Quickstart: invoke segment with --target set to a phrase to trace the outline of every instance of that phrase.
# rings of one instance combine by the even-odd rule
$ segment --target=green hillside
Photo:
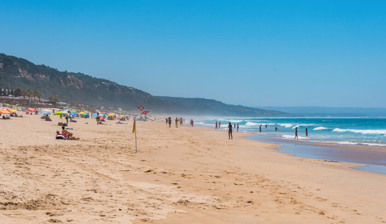
[[[108,80],[97,78],[87,75],[81,73],[65,72],[43,65],[36,65],[24,59],[6,55],[0,53],[0,88],[8,88],[9,84],[14,89],[18,88],[25,89],[35,89],[40,91],[44,94],[43,98],[47,99],[50,96],[58,96],[60,100],[70,103],[77,103],[96,106],[115,107],[132,110],[136,108],[140,104],[146,105],[146,109],[161,113],[171,113],[201,115],[242,116],[288,116],[288,114],[275,111],[262,110],[249,107],[228,105],[218,101],[198,98],[158,97],[132,87],[124,86]]]

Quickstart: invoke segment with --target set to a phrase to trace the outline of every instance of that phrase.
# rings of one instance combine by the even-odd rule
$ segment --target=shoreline
[[[185,126],[168,128],[163,121],[147,122],[137,122],[138,153],[135,153],[134,136],[131,132],[132,128],[132,120],[128,121],[127,125],[117,124],[113,121],[106,121],[106,125],[96,125],[93,119],[82,120],[69,124],[75,136],[80,137],[79,141],[65,141],[50,139],[58,128],[57,123],[60,119],[54,116],[52,122],[46,122],[34,115],[29,115],[18,121],[14,120],[3,121],[3,127],[8,131],[0,135],[1,142],[0,159],[2,166],[0,170],[0,219],[7,223],[120,223],[166,223],[170,224],[185,223],[289,223],[386,223],[386,217],[383,210],[386,205],[386,196],[384,192],[386,185],[386,175],[360,171],[349,168],[353,164],[298,158],[275,150],[276,145],[245,139],[248,133],[234,133],[232,141],[228,140],[226,131],[219,131],[207,128]]]
[[[386,175],[386,154],[385,147],[359,146],[354,148],[345,145],[343,146],[336,144],[327,144],[304,141],[293,141],[286,139],[281,139],[276,137],[256,135],[246,137],[247,139],[259,141],[272,144],[280,144],[275,149],[283,153],[291,155],[299,158],[303,158],[320,160],[333,161],[345,163],[353,163],[358,165],[353,166],[352,169],[364,170],[370,172],[382,174]]]
[[[386,146],[378,146],[363,144],[341,144],[337,143],[321,142],[310,140],[306,140],[300,139],[296,141],[278,136],[264,134],[260,134],[257,132],[240,131],[239,133],[245,133],[244,139],[261,142],[275,145],[279,145],[273,148],[280,152],[299,158],[333,161],[350,164],[353,164],[352,169],[386,175]],[[206,125],[199,124],[198,126],[204,128],[223,131],[226,132],[226,128],[216,129],[211,128]],[[297,149],[304,148],[298,152],[292,145],[302,145],[297,147]],[[310,152],[305,152],[305,149],[314,149],[314,153]],[[322,150],[324,151],[323,155],[316,152]],[[363,159],[363,157],[367,157],[367,159]],[[327,149],[330,152],[325,152]],[[355,151],[350,153],[351,150]]]

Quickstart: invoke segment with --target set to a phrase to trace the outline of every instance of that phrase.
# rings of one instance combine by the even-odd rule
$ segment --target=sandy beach
[[[46,122],[36,115],[24,115],[24,118],[14,118],[10,120],[0,120],[2,131],[0,135],[0,224],[37,223],[176,223],[306,223],[386,223],[386,175],[350,169],[354,164],[298,158],[276,151],[274,145],[245,139],[246,133],[234,133],[234,140],[228,140],[225,131],[186,126],[168,128],[163,121],[137,122],[138,153],[135,153],[134,135],[132,131],[132,120],[119,125],[112,121],[106,121],[106,125],[97,125],[94,119],[80,119],[69,126],[76,137],[80,137],[80,141],[54,140],[55,132],[61,128],[56,124],[61,120],[55,115],[52,122]]]

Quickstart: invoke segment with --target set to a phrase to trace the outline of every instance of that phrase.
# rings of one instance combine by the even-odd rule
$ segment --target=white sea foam
[[[305,127],[312,126],[315,124],[297,124],[293,126],[292,129],[298,128],[301,127]]]
[[[244,125],[247,126],[257,126],[260,124],[253,122],[249,122],[249,121]]]
[[[376,146],[386,146],[386,144],[379,143],[375,143],[361,142],[350,142],[345,141],[341,142],[336,142],[337,144],[350,145],[361,145]]]
[[[325,130],[329,128],[323,127],[315,127],[317,128],[312,129],[316,131],[319,130]]]
[[[333,132],[339,132],[343,133],[344,132],[348,132],[362,134],[374,134],[385,135],[386,137],[386,129],[371,130],[371,129],[368,130],[364,129],[366,130],[354,129],[345,129],[335,128],[334,130],[333,128]]]
[[[294,139],[294,135],[282,135],[281,137],[288,139]],[[302,140],[306,139],[310,139],[308,137],[298,136],[298,139]]]
[[[229,122],[234,123],[239,123],[243,121],[244,120],[229,120]]]
[[[283,127],[288,128],[294,127],[293,126],[293,124],[283,123],[282,123],[277,124]]]

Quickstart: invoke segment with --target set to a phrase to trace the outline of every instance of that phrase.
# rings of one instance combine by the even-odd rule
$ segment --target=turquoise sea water
[[[228,123],[239,124],[240,130],[238,131],[257,133],[262,135],[278,137],[293,140],[296,126],[298,129],[299,140],[307,142],[307,141],[327,143],[348,144],[356,144],[373,145],[386,146],[386,118],[226,118],[218,119],[208,118],[206,119],[196,119],[195,123],[202,126],[215,128],[216,121],[221,123],[221,129],[227,129]],[[305,129],[308,128],[308,137],[305,136]],[[274,131],[276,126],[279,131]],[[259,130],[260,125],[262,125],[260,133]]]

